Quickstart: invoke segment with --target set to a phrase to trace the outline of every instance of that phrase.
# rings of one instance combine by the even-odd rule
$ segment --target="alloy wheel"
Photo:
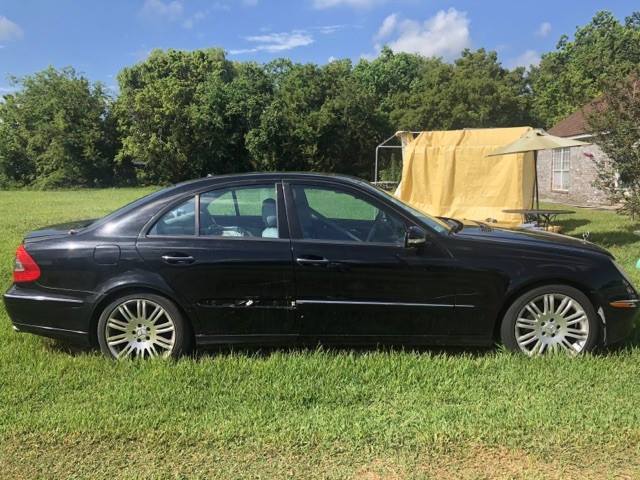
[[[105,340],[110,351],[117,359],[132,357],[141,358],[168,357],[172,352],[176,338],[176,326],[174,321],[165,309],[159,304],[147,299],[129,299],[116,306],[107,319],[105,329]]]
[[[571,355],[575,355],[583,350],[589,337],[589,323],[586,312],[579,302],[567,295],[558,293],[549,293],[537,297],[527,303],[518,314],[515,324],[515,335],[518,346],[525,353],[529,355],[538,355],[548,352],[558,352],[563,351]]]

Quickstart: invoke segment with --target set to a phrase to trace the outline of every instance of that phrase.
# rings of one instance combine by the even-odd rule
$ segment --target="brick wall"
[[[610,206],[605,194],[592,185],[596,177],[596,166],[594,160],[599,159],[607,159],[604,153],[596,144],[570,148],[569,184],[567,192],[552,191],[552,151],[548,150],[538,152],[538,170],[539,192],[541,201],[549,201],[580,206]],[[590,154],[591,158],[584,154]]]

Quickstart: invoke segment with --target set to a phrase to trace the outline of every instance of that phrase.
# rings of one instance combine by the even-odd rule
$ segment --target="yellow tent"
[[[504,209],[532,208],[535,172],[533,152],[487,157],[496,149],[515,140],[530,131],[531,127],[476,129],[424,132],[412,139],[404,134],[400,134],[404,146],[402,179],[395,194],[401,200],[432,215],[484,221],[491,219],[511,225],[522,223],[521,215],[503,213]]]

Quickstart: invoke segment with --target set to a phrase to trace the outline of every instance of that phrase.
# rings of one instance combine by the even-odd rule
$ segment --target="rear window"
[[[194,236],[196,231],[195,202],[195,197],[193,197],[164,214],[153,226],[149,233],[150,235],[171,236]]]

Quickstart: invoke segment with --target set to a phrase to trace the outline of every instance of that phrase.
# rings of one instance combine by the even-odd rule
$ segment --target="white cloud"
[[[327,61],[329,62],[327,63],[330,63],[335,61],[338,59],[334,56],[330,56]]]
[[[542,22],[536,31],[536,35],[543,38],[548,36],[551,31],[552,28],[551,23],[547,22]]]
[[[422,22],[408,19],[399,21],[398,17],[388,16],[383,22],[375,38],[391,38],[387,43],[390,48],[397,52],[417,53],[428,57],[437,56],[450,60],[458,56],[462,50],[471,45],[470,32],[469,28],[470,22],[466,13],[450,8],[451,9],[438,11],[436,15]],[[376,44],[375,48],[378,52],[380,47]]]
[[[276,53],[312,44],[314,41],[313,37],[307,32],[303,30],[295,30],[291,32],[274,33],[245,37],[245,40],[256,45],[248,48],[240,49],[230,50],[231,54],[251,53],[264,51],[271,53]]]
[[[148,18],[152,18],[163,19],[171,21],[175,21],[182,16],[184,10],[182,2],[178,0],[165,1],[161,0],[145,0],[144,4],[141,11],[142,15]]]
[[[348,25],[342,24],[337,24],[333,25],[328,25],[315,27],[311,28],[314,29],[320,32],[321,34],[328,35],[335,33],[348,27]]]
[[[520,67],[520,66],[528,68],[533,65],[538,65],[541,59],[540,55],[537,51],[533,50],[527,50],[517,57],[507,62],[507,66],[510,68]]]
[[[313,0],[313,4],[315,8],[319,9],[323,9],[341,6],[346,6],[358,8],[367,8],[375,6],[386,2],[386,0]]]
[[[7,41],[16,40],[21,39],[24,35],[23,30],[18,25],[7,18],[3,16],[0,16],[0,40]]]
[[[392,34],[396,27],[398,23],[398,15],[394,13],[390,15],[385,18],[376,35],[376,38],[381,39],[385,38]]]

